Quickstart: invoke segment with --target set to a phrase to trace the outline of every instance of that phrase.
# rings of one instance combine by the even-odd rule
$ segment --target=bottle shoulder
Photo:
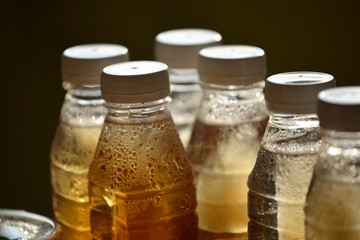
[[[330,181],[360,183],[360,140],[355,141],[351,140],[347,141],[333,139],[333,141],[328,141],[330,140],[326,139],[322,141],[319,152],[319,159],[317,165],[316,165],[314,174],[320,178],[326,179]]]
[[[167,108],[163,108],[163,109],[155,111],[144,112],[138,111],[134,111],[130,109],[125,111],[117,112],[110,112],[106,115],[105,122],[110,125],[114,126],[119,125],[119,127],[123,125],[145,125],[150,124],[150,125],[156,122],[168,122],[168,121],[172,122],[173,120],[169,111]]]
[[[79,127],[66,124],[59,122],[56,133],[51,146],[50,155],[51,160],[52,164],[63,171],[79,174],[87,173],[89,165],[92,160],[94,154],[101,130],[101,126],[91,126]]]
[[[269,116],[263,95],[257,97],[251,98],[245,98],[238,96],[234,96],[230,94],[226,95],[220,94],[218,95],[203,95],[197,117],[200,121],[215,125],[224,124],[231,125],[238,124],[246,122],[261,121]]]
[[[261,144],[262,147],[268,151],[275,153],[282,154],[298,155],[299,154],[317,154],[321,143],[320,133],[320,129],[318,125],[310,127],[298,126],[283,126],[275,125],[270,122],[268,122]]]
[[[181,142],[170,114],[166,110],[166,113],[155,117],[131,118],[119,117],[108,115],[104,123],[97,148],[89,172],[89,179],[94,183],[105,188],[116,192],[123,193],[142,191],[152,191],[173,186],[182,185],[193,181],[193,172]]]

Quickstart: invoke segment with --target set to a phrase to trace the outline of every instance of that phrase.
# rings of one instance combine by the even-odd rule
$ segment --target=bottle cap
[[[177,29],[163,32],[158,34],[155,39],[155,48],[154,52],[156,60],[166,63],[170,68],[197,68],[197,64],[198,52],[203,48],[207,47],[221,44],[222,39],[221,35],[217,32],[211,30],[203,29]]]
[[[333,76],[325,73],[313,72],[287,72],[289,73],[284,73],[273,75],[267,78],[265,85],[265,98],[268,110],[275,112],[294,114],[307,114],[316,113],[317,105],[317,94],[321,91],[328,88],[335,87],[335,80]]]
[[[62,55],[62,64],[61,69],[63,81],[65,81],[77,84],[100,84],[100,77],[102,69],[107,66],[114,63],[128,61],[129,57],[127,48],[123,46],[115,44],[85,44],[71,47],[65,50]]]
[[[111,65],[104,68],[101,77],[101,90],[103,99],[110,102],[117,103],[139,103],[155,101],[169,96],[170,92],[168,69],[167,65],[163,63],[154,61],[130,61]]]
[[[318,94],[318,114],[321,127],[334,130],[349,132],[356,132],[360,131],[360,86],[350,86],[346,87],[341,87],[329,89],[323,91]]]
[[[245,45],[222,45],[218,46],[210,47],[203,49],[199,52],[198,69],[201,81],[202,82],[225,85],[244,85],[265,80],[266,76],[266,60],[265,53],[261,48]]]

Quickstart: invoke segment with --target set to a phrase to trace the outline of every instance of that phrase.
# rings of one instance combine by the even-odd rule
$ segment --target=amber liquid
[[[199,239],[203,240],[212,239],[247,239],[247,226],[248,222],[247,209],[247,180],[250,172],[254,166],[256,157],[260,144],[260,139],[264,130],[264,125],[260,122],[242,124],[226,126],[218,126],[207,124],[197,120],[194,126],[193,135],[189,147],[189,157],[195,168],[196,174],[197,199],[198,203],[197,211],[199,218]]]
[[[198,240],[248,240],[248,235],[245,231],[245,233],[215,233],[206,231],[199,229],[198,236]]]
[[[165,240],[169,239],[190,240],[195,240],[197,236],[197,218],[195,212],[196,202],[193,172],[172,120],[168,113],[165,118],[155,122],[144,119],[144,122],[138,124],[114,123],[107,119],[104,124],[97,149],[89,173],[89,179],[91,218],[92,239],[103,240],[115,239],[120,240]]]
[[[58,127],[56,136],[53,143],[51,151],[51,169],[53,192],[53,206],[56,219],[60,227],[60,234],[59,239],[65,240],[69,239],[86,240],[91,239],[90,228],[90,216],[88,190],[88,184],[87,175],[89,166],[94,154],[102,126],[88,127],[75,127],[60,123]]]

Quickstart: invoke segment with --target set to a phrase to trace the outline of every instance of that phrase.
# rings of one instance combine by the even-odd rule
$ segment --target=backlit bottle
[[[193,165],[196,172],[197,199],[198,203],[197,211],[199,219],[199,239],[247,239],[247,180],[250,172],[254,165],[268,115],[266,109],[263,92],[264,81],[266,76],[266,61],[264,51],[257,47],[242,45],[222,45],[202,49],[199,54],[199,71],[203,92],[202,100],[197,116],[188,150],[189,158]]]
[[[59,225],[61,232],[60,239],[91,239],[90,234],[88,184],[87,175],[89,166],[94,154],[107,109],[103,105],[104,101],[101,99],[100,84],[100,77],[102,69],[109,64],[128,60],[128,49],[122,46],[113,44],[87,44],[72,47],[65,50],[62,56],[62,68],[63,86],[67,93],[61,111],[60,118],[56,134],[51,147],[51,171],[53,194],[53,207],[56,219]]]
[[[249,205],[248,212],[250,220],[248,230],[250,240],[291,240],[301,240],[305,238],[303,209],[312,174],[313,167],[316,162],[320,142],[318,117],[316,112],[317,93],[324,89],[335,86],[334,78],[329,74],[313,72],[290,72],[271,76],[266,80],[265,89],[265,97],[270,116],[257,158],[255,166],[249,177],[248,184],[249,190],[248,197]]]
[[[196,201],[193,171],[170,114],[166,107],[168,103],[170,91],[167,67],[164,63],[150,61],[136,61],[127,63],[115,64],[104,68],[101,79],[101,90],[108,112],[104,122],[98,145],[88,174],[89,182],[91,217],[91,227],[93,239],[102,240],[161,240],[195,240],[197,236],[197,218],[195,213]]]
[[[360,86],[348,87],[334,88],[322,91],[319,95],[318,108],[318,113],[320,122],[322,143],[319,152],[319,160],[315,166],[314,173],[308,195],[305,209],[306,219],[306,240],[355,240],[360,239],[360,127]]]
[[[201,87],[200,89],[197,67],[198,52],[203,48],[221,44],[222,38],[220,34],[214,31],[205,29],[177,29],[163,32],[158,34],[155,39],[155,60],[163,62],[169,66],[169,70],[171,86],[171,96],[172,100],[168,107],[171,113],[178,131],[184,147],[187,148],[190,138],[193,125],[195,120],[196,112],[199,106],[201,98]]]

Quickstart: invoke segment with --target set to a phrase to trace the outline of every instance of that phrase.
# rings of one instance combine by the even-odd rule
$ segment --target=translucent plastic
[[[264,97],[262,91],[262,83],[250,86],[226,86],[204,85],[204,93],[188,150],[189,157],[196,171],[197,197],[198,204],[197,211],[199,219],[199,239],[247,239],[247,193],[248,189],[246,183],[250,172],[254,165],[268,116],[265,108]]]
[[[201,90],[198,79],[199,77],[196,69],[170,69],[171,92],[171,96],[172,100],[168,107],[170,111],[174,121],[179,134],[181,141],[186,149],[190,140],[192,128],[195,121],[196,113],[198,108],[200,104],[201,96]]]
[[[337,240],[341,239],[352,240],[360,239],[360,174],[360,132],[340,132],[322,129],[322,142],[319,155],[319,160],[314,169],[314,174],[307,198],[307,203],[305,208],[306,218],[306,240]]]
[[[55,240],[57,236],[57,227],[53,221],[43,216],[27,212],[22,210],[0,209],[0,239],[5,240],[5,239],[12,240],[18,239],[19,240]]]
[[[305,203],[306,194],[309,187],[314,165],[316,162],[320,142],[318,117],[315,115],[295,115],[271,114],[256,162],[255,166],[249,177],[248,183],[249,191],[248,195],[249,207],[248,212],[250,220],[248,230],[250,240],[269,239],[273,240],[277,239],[282,240],[299,240],[305,237],[303,208]]]
[[[99,85],[95,85],[87,86],[64,83],[64,87],[68,90],[61,111],[60,119],[55,137],[52,144],[50,158],[51,156],[51,170],[53,193],[53,206],[56,218],[61,228],[61,239],[91,239],[90,231],[88,185],[87,173],[94,154],[101,130],[102,125],[107,111],[100,96],[100,92]]]
[[[172,239],[185,240],[195,240],[197,236],[197,218],[195,213],[196,203],[194,180],[194,174],[178,135],[169,111],[165,107],[166,101],[162,100],[154,103],[119,105],[107,103],[110,111],[105,120],[94,158],[89,171],[89,179],[91,218],[91,224],[93,239],[102,240],[123,239],[140,240],[168,240]]]

